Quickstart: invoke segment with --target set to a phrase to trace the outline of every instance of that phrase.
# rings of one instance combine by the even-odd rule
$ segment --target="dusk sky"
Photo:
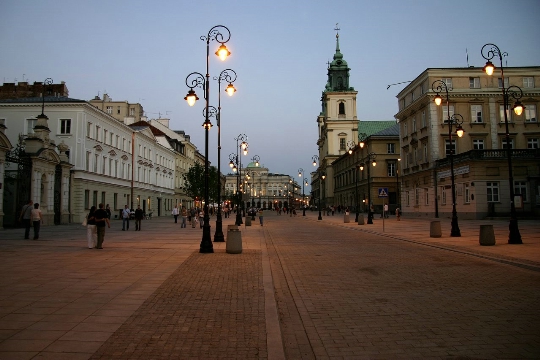
[[[483,66],[485,61],[479,52],[485,43],[494,43],[509,54],[505,59],[508,66],[540,66],[540,0],[499,1],[495,0],[324,1],[320,0],[226,1],[160,1],[0,0],[0,77],[4,82],[41,81],[51,77],[55,83],[65,81],[72,98],[89,100],[106,92],[114,100],[141,102],[148,118],[169,117],[173,130],[184,130],[204,155],[203,107],[202,90],[197,91],[201,100],[192,108],[183,99],[189,89],[185,84],[185,77],[192,72],[206,73],[206,43],[200,40],[214,25],[225,25],[231,30],[231,38],[227,45],[232,54],[224,63],[211,54],[209,75],[216,76],[226,68],[234,69],[239,77],[234,84],[238,91],[232,98],[222,93],[222,172],[228,172],[228,155],[236,151],[235,136],[247,134],[250,154],[241,161],[245,164],[256,154],[271,172],[297,176],[297,168],[304,168],[307,177],[312,168],[311,157],[318,153],[316,120],[321,110],[320,98],[327,79],[327,62],[332,60],[336,45],[335,28],[339,22],[340,49],[351,70],[350,84],[358,93],[357,104],[359,121],[393,120],[398,108],[396,95],[407,84],[386,87],[391,84],[412,80],[427,68]],[[217,166],[217,125],[211,129],[209,159]],[[210,105],[217,107],[217,81],[210,82]],[[218,45],[212,41],[210,53],[214,54]]]

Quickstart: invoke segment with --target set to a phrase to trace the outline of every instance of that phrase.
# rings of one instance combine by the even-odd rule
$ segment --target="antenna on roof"
[[[393,84],[387,85],[387,90],[392,86],[401,84],[408,83],[412,82],[413,81],[403,81],[405,82],[401,82]]]
[[[469,62],[468,50],[466,47],[466,55],[467,67],[470,67]]]

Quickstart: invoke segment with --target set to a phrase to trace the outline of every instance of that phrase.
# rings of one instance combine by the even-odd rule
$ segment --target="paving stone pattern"
[[[194,253],[172,274],[108,340],[92,357],[92,359],[161,359],[172,358],[215,359],[219,358],[238,359],[255,359],[266,358],[266,336],[260,251],[247,250],[240,256],[232,256],[222,251],[211,254]]]

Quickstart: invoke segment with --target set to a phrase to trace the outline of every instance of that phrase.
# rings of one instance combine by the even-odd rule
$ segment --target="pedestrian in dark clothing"
[[[95,211],[94,216],[96,224],[97,234],[97,244],[96,249],[103,249],[102,245],[104,241],[105,229],[106,224],[110,229],[110,223],[105,210],[104,211],[104,206],[101,202],[99,205],[99,209]]]
[[[105,210],[107,214],[107,217],[110,221],[111,217],[111,210],[109,204],[107,204]]]
[[[139,207],[141,206],[139,204],[137,208],[135,211],[135,221],[136,231],[140,231],[141,229],[141,222],[144,216],[143,210]]]
[[[25,232],[24,239],[29,239],[29,236],[31,224],[31,212],[33,208],[33,202],[32,200],[28,200],[27,204],[22,207],[22,210],[20,214],[19,221],[21,221],[25,229]]]

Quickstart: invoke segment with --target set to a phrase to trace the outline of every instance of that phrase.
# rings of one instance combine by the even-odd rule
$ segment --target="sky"
[[[540,0],[503,1],[499,0],[382,0],[378,1],[350,0],[335,1],[321,0],[213,0],[155,0],[151,1],[125,0],[0,0],[0,78],[3,82],[36,81],[52,78],[56,84],[65,80],[71,98],[87,100],[106,93],[114,100],[141,103],[149,118],[171,118],[170,127],[175,130],[184,130],[201,153],[205,153],[202,89],[196,89],[200,99],[192,108],[183,99],[187,93],[186,77],[193,72],[206,73],[206,42],[200,39],[215,25],[225,25],[232,34],[227,45],[232,54],[224,63],[213,55],[219,44],[210,42],[210,105],[217,107],[218,83],[212,79],[228,68],[237,72],[236,91],[233,97],[221,95],[221,170],[226,173],[228,169],[229,155],[236,152],[236,139],[241,133],[248,136],[249,154],[241,162],[245,166],[255,154],[259,156],[262,164],[272,172],[297,176],[299,167],[304,169],[306,177],[313,169],[312,156],[318,154],[316,121],[321,109],[320,99],[327,80],[327,62],[332,60],[336,46],[336,23],[339,28],[340,49],[350,68],[350,85],[358,91],[357,110],[360,121],[393,120],[398,109],[396,96],[407,84],[387,85],[413,80],[427,68],[482,66],[486,63],[479,52],[485,43],[494,43],[509,55],[505,58],[506,66],[540,66]],[[217,125],[210,130],[209,160],[217,166]]]

